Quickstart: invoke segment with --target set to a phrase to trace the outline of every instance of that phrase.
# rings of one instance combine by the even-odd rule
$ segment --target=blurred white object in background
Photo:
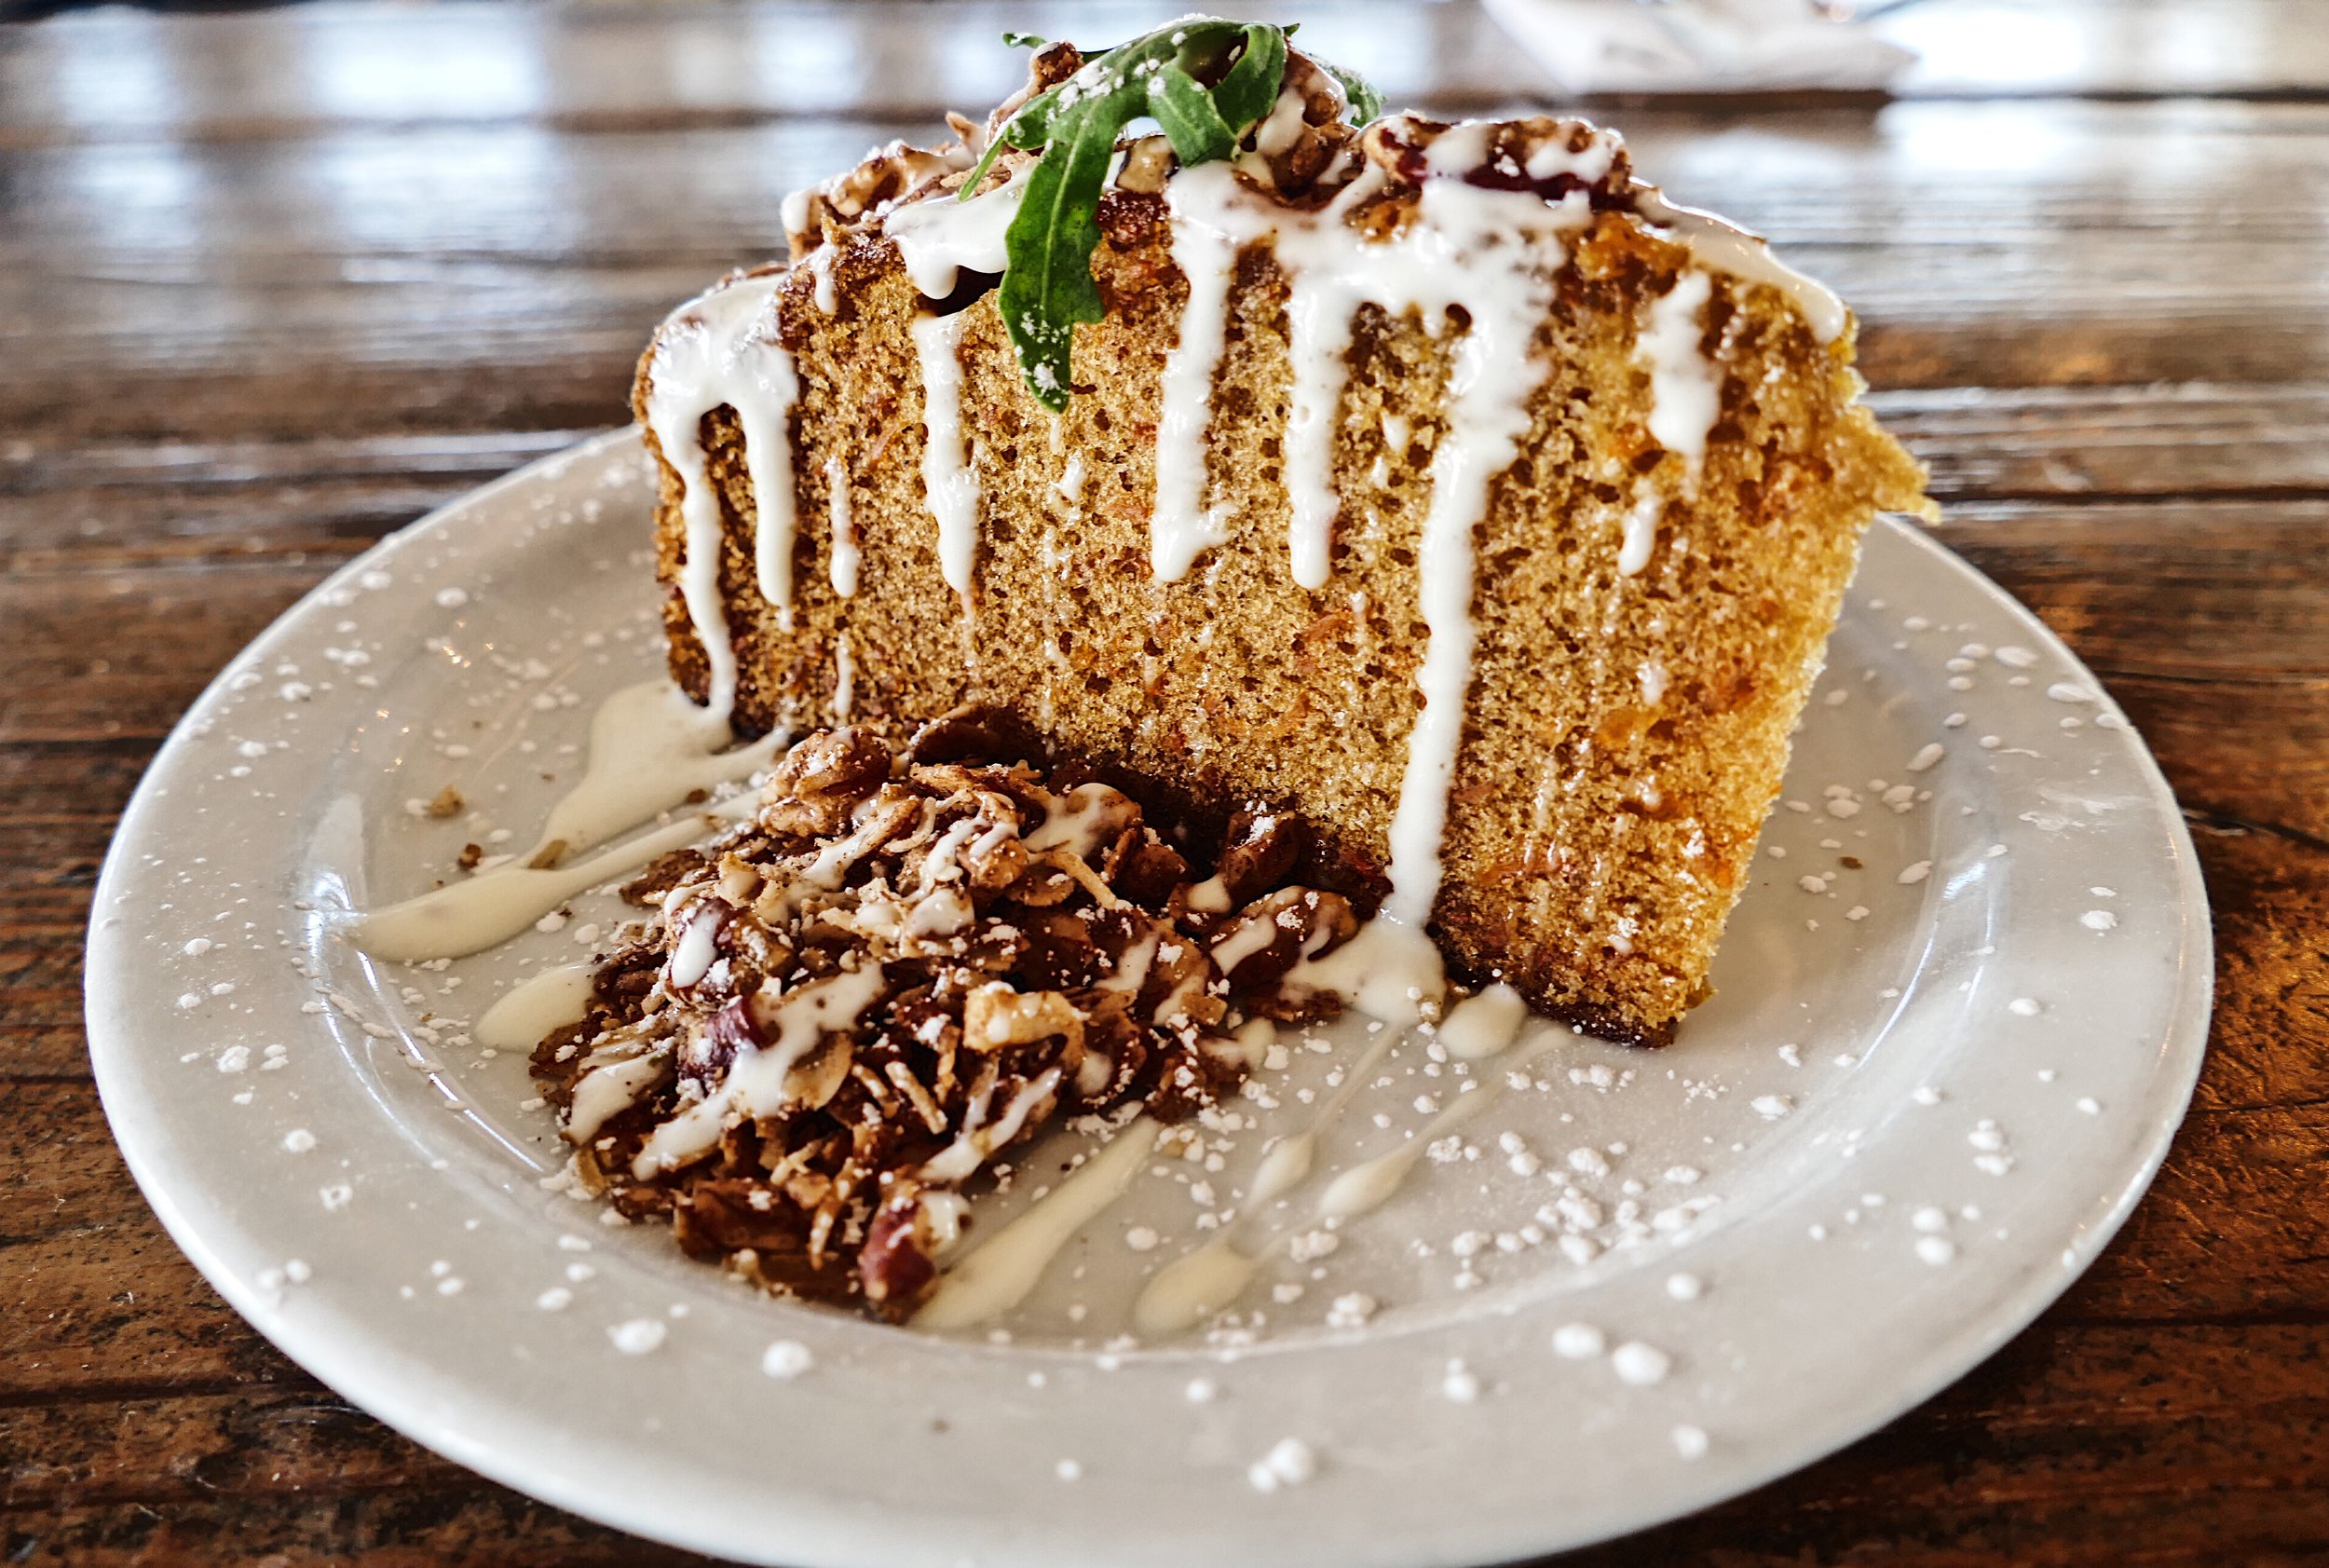
[[[1789,89],[1873,90],[1884,89],[1916,56],[1810,0],[1483,0],[1488,12],[1572,94],[1768,91]]]

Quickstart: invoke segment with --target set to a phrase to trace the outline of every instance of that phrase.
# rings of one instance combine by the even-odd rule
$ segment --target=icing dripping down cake
[[[1042,50],[1028,91],[933,151],[893,146],[786,204],[791,262],[731,277],[668,319],[640,364],[633,400],[662,472],[658,544],[674,675],[744,733],[846,721],[893,735],[967,704],[1006,713],[1052,747],[1200,815],[1255,801],[1301,813],[1320,849],[1302,875],[1381,908],[1348,963],[1369,966],[1425,932],[1461,977],[1509,982],[1538,1010],[1613,1039],[1660,1044],[1700,997],[1868,523],[1877,510],[1927,510],[1920,470],[1859,404],[1849,313],[1751,237],[1637,182],[1617,136],[1575,119],[1444,124],[1404,114],[1361,119],[1351,81],[1289,50],[1270,109],[1219,158],[1183,162],[1165,136],[1124,137],[1109,160],[1089,268],[1098,307],[1063,336],[1072,358],[1029,359],[1030,319],[1005,320],[1015,220],[1044,189],[1038,148],[1008,143],[1028,103],[1115,88],[1070,47]]]

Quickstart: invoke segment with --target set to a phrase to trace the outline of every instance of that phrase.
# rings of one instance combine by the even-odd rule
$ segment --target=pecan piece
[[[890,753],[876,735],[852,728],[816,731],[793,746],[785,755],[766,787],[758,822],[770,833],[820,836],[838,832],[848,823],[850,808],[875,792],[890,776]]]
[[[1207,1027],[1218,1024],[1226,1014],[1227,1005],[1213,990],[1219,974],[1200,941],[1177,935],[1162,937],[1140,991],[1141,1010],[1164,1029],[1178,1029],[1192,1024]]]
[[[1053,913],[1020,918],[1017,922],[1028,941],[1019,967],[1030,983],[1056,993],[1093,987],[1110,970],[1110,960],[1096,943],[1091,924],[1075,914]]]
[[[1289,886],[1252,903],[1223,925],[1211,940],[1210,958],[1229,980],[1233,994],[1258,993],[1274,989],[1297,963],[1328,951],[1355,935],[1359,924],[1347,900],[1335,893]]]
[[[1108,879],[1118,893],[1134,905],[1161,908],[1170,898],[1175,889],[1188,879],[1189,866],[1185,858],[1169,844],[1136,834],[1126,834],[1133,841],[1124,846]]]
[[[1029,854],[1017,828],[1015,811],[1010,817],[988,825],[973,837],[959,857],[972,887],[985,892],[1005,889],[1021,878],[1029,866]],[[982,815],[982,824],[990,820]]]
[[[964,999],[963,1041],[968,1049],[988,1052],[1057,1036],[1069,1043],[1066,1056],[1081,1059],[1084,1018],[1064,993],[1053,990],[1023,994],[1004,981],[991,981],[973,989]]]
[[[1282,881],[1292,867],[1301,847],[1290,815],[1255,804],[1241,808],[1232,818],[1218,869],[1224,888],[1233,905],[1243,906]]]
[[[725,1004],[698,1030],[691,1031],[677,1051],[678,1074],[683,1082],[692,1084],[699,1093],[707,1094],[724,1079],[738,1054],[746,1050],[758,1050],[765,1040],[745,996],[737,996]]]
[[[892,1320],[901,1319],[923,1298],[937,1276],[934,1254],[951,1228],[933,1211],[938,1198],[950,1198],[951,1194],[934,1194],[909,1178],[896,1181],[874,1218],[858,1256],[859,1277],[868,1304]]]
[[[907,760],[916,766],[959,762],[995,757],[1007,749],[1004,721],[994,711],[964,706],[919,726],[906,746]]]
[[[1291,95],[1301,102],[1299,118],[1274,111],[1245,136],[1238,164],[1240,170],[1287,198],[1299,198],[1349,161],[1349,149],[1359,134],[1342,116],[1347,100],[1341,84],[1310,58],[1290,49],[1279,98],[1281,104]]]
[[[647,906],[660,902],[661,896],[699,874],[709,863],[698,850],[690,848],[673,852],[651,861],[637,876],[622,885],[619,893],[625,902],[637,906]]]
[[[763,1253],[791,1251],[801,1247],[806,1230],[800,1213],[790,1206],[776,1202],[773,1194],[756,1183],[734,1178],[700,1180],[674,1198],[673,1210],[674,1232],[682,1248],[696,1258],[715,1257],[746,1248]]]

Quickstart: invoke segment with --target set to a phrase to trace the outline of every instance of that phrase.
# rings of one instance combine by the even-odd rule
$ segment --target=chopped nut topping
[[[1348,175],[1353,162],[1349,152],[1359,133],[1345,116],[1347,102],[1342,87],[1328,71],[1300,50],[1289,49],[1277,109],[1244,138],[1236,166],[1240,173],[1262,187],[1288,199],[1300,199],[1321,185],[1339,185]]]
[[[792,261],[796,264],[824,245],[839,243],[866,228],[883,210],[899,201],[933,191],[948,176],[968,172],[975,155],[959,135],[957,139],[932,149],[914,148],[898,139],[874,150],[853,169],[792,194],[783,206]]]
[[[1527,191],[1556,202],[1574,192],[1587,191],[1596,207],[1627,205],[1635,190],[1627,152],[1615,135],[1586,121],[1541,116],[1481,124],[1452,125],[1408,114],[1386,116],[1355,135],[1362,156],[1399,184],[1414,187],[1433,179],[1454,179],[1487,189]]]
[[[541,1042],[533,1067],[559,1109],[583,1185],[632,1218],[668,1216],[681,1246],[774,1289],[864,1302],[900,1317],[925,1293],[961,1222],[958,1189],[1061,1114],[1140,1105],[1166,1123],[1187,1118],[1234,1087],[1245,1068],[1228,1032],[1246,1016],[1315,1016],[1317,997],[1282,994],[1288,969],[1350,937],[1358,918],[1340,894],[1284,884],[1301,844],[1298,823],[1260,806],[1237,814],[1219,859],[1219,897],[1192,908],[1192,869],[1131,798],[1108,784],[994,758],[1013,755],[991,718],[963,712],[925,726],[901,752],[862,729],[819,730],[784,755],[748,821],[715,843],[659,859],[622,891],[653,914],[629,926],[596,975],[590,1016]]]

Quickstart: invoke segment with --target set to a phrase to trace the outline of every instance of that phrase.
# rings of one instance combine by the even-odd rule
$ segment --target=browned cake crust
[[[839,635],[846,633],[855,722],[892,732],[968,702],[1013,711],[1059,748],[1208,807],[1258,798],[1301,811],[1355,884],[1373,882],[1386,863],[1425,640],[1417,560],[1452,341],[1365,306],[1355,322],[1334,461],[1343,511],[1324,590],[1299,587],[1287,568],[1289,508],[1279,468],[1289,385],[1287,282],[1265,246],[1241,256],[1215,389],[1208,457],[1212,500],[1229,505],[1232,537],[1178,583],[1151,577],[1149,534],[1162,373],[1187,296],[1157,197],[1110,193],[1095,267],[1109,315],[1075,334],[1076,392],[1057,424],[1023,386],[990,292],[963,307],[961,422],[981,492],[973,616],[943,579],[923,485],[923,391],[909,324],[926,310],[889,239],[857,238],[833,262],[836,309],[820,309],[807,268],[782,284],[781,336],[796,356],[794,626],[783,632],[755,581],[755,505],[730,410],[707,415],[701,432],[724,511],[720,584],[739,663],[739,729],[833,722]],[[1923,510],[1922,471],[1859,404],[1851,330],[1823,344],[1786,292],[1716,271],[1700,349],[1722,372],[1720,405],[1694,496],[1668,504],[1646,569],[1619,571],[1624,519],[1636,478],[1681,461],[1648,434],[1650,380],[1635,352],[1646,308],[1693,264],[1692,252],[1629,211],[1600,211],[1575,239],[1533,348],[1550,370],[1531,402],[1532,427],[1475,534],[1478,641],[1432,929],[1460,976],[1508,980],[1539,1010],[1613,1039],[1660,1044],[1701,996],[1722,924],[1740,890],[1865,527],[1878,509]],[[826,472],[838,460],[863,565],[853,598],[833,592]],[[671,670],[691,693],[706,691],[706,660],[674,586],[667,604]],[[663,462],[658,574],[672,586],[685,556],[678,475]],[[633,394],[645,421],[652,353]]]

